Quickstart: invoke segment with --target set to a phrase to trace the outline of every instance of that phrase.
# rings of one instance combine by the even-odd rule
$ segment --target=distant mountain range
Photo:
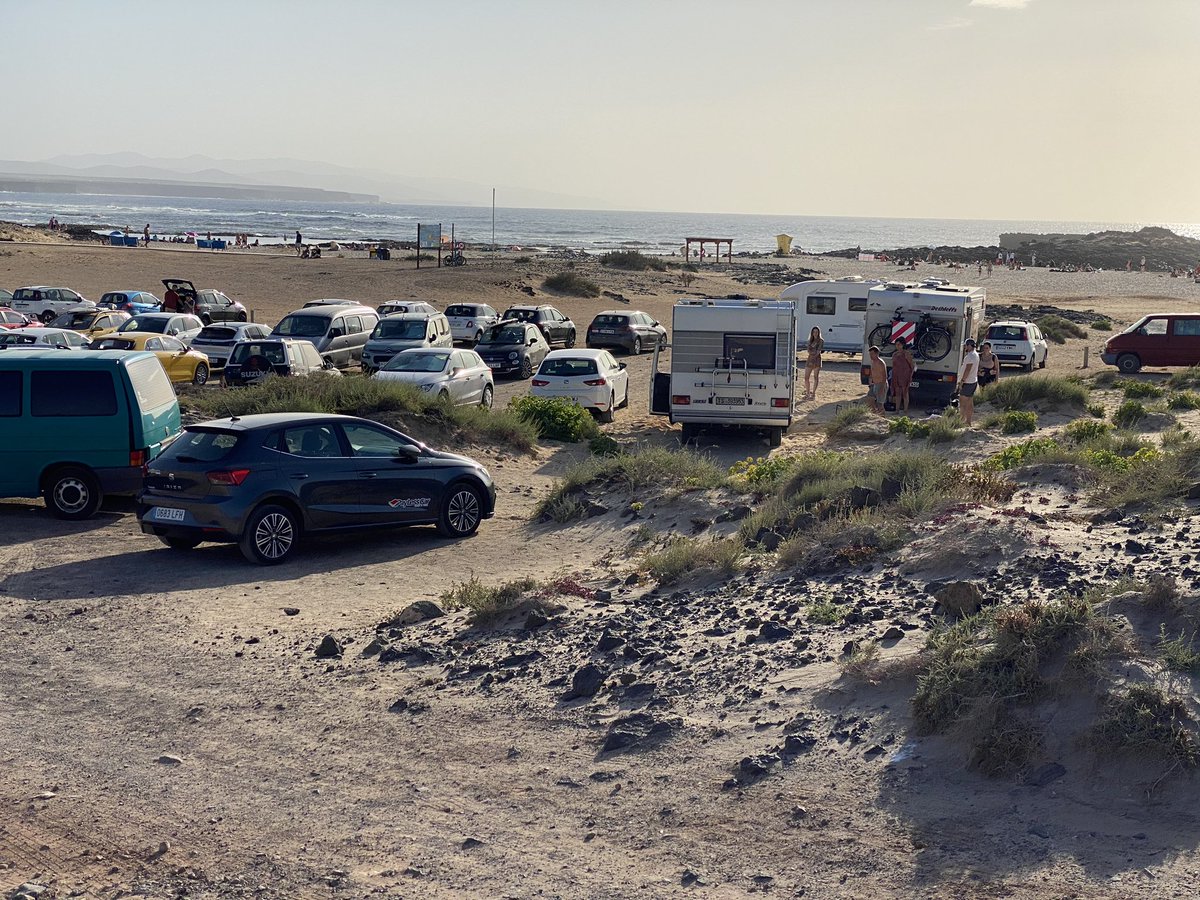
[[[61,155],[42,161],[0,160],[0,190],[65,192],[45,185],[60,184],[70,190],[82,190],[78,182],[86,182],[88,192],[124,194],[148,193],[167,195],[162,189],[144,190],[149,186],[189,188],[184,196],[235,197],[262,199],[337,199],[346,202],[384,201],[409,204],[486,206],[492,202],[492,186],[451,178],[405,176],[320,162],[283,158],[236,160],[195,155],[174,159],[149,157],[139,153]],[[496,184],[500,202],[509,207],[578,208],[604,208],[601,200]],[[33,188],[14,185],[39,185]]]

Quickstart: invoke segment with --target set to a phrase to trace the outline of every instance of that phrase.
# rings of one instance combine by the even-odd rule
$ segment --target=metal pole
[[[494,268],[496,251],[495,228],[495,209],[496,191],[493,187],[492,194],[492,265]]]
[[[421,234],[421,227],[418,222],[417,229],[416,254],[416,267],[419,271],[420,266],[421,246],[420,236]]]

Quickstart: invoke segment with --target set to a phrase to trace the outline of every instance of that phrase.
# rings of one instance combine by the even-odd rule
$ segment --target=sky
[[[5,145],[0,156],[37,161],[65,153],[141,152],[150,156],[291,157],[406,175],[441,176],[487,185],[517,186],[579,198],[578,205],[619,209],[897,217],[1200,222],[1200,177],[1193,163],[1200,143],[1195,41],[1200,34],[1200,0],[455,0],[449,3],[287,0],[121,3],[0,0],[5,51],[0,57]]]

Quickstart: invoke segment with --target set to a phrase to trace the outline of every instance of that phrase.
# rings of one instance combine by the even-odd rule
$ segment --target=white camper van
[[[764,429],[773,448],[780,445],[784,431],[792,424],[796,368],[795,343],[795,307],[790,301],[733,299],[680,300],[673,308],[670,372],[658,372],[660,348],[656,348],[652,363],[650,413],[668,416],[671,423],[681,423],[684,443],[692,439],[697,431],[705,425],[742,426]]]
[[[798,283],[785,288],[779,299],[796,303],[797,347],[805,346],[812,328],[818,327],[825,342],[825,350],[857,355],[863,346],[864,325],[869,289],[884,283],[878,280],[865,280],[860,276],[849,276],[834,280],[817,280]]]
[[[934,399],[947,399],[957,388],[957,378],[963,354],[963,342],[973,337],[984,320],[986,293],[982,287],[964,287],[951,284],[915,287],[910,284],[890,283],[872,288],[869,292],[862,347],[861,381],[865,386],[869,381],[869,346],[876,346],[889,366],[896,336],[905,336],[914,356],[915,370],[911,387],[914,395]]]

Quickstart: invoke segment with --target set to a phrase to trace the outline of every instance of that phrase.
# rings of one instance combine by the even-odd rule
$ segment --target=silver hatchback
[[[445,348],[422,348],[404,350],[389,360],[373,377],[378,380],[408,383],[416,386],[422,391],[457,405],[480,405],[486,408],[491,407],[494,395],[494,382],[492,371],[473,350]]]

